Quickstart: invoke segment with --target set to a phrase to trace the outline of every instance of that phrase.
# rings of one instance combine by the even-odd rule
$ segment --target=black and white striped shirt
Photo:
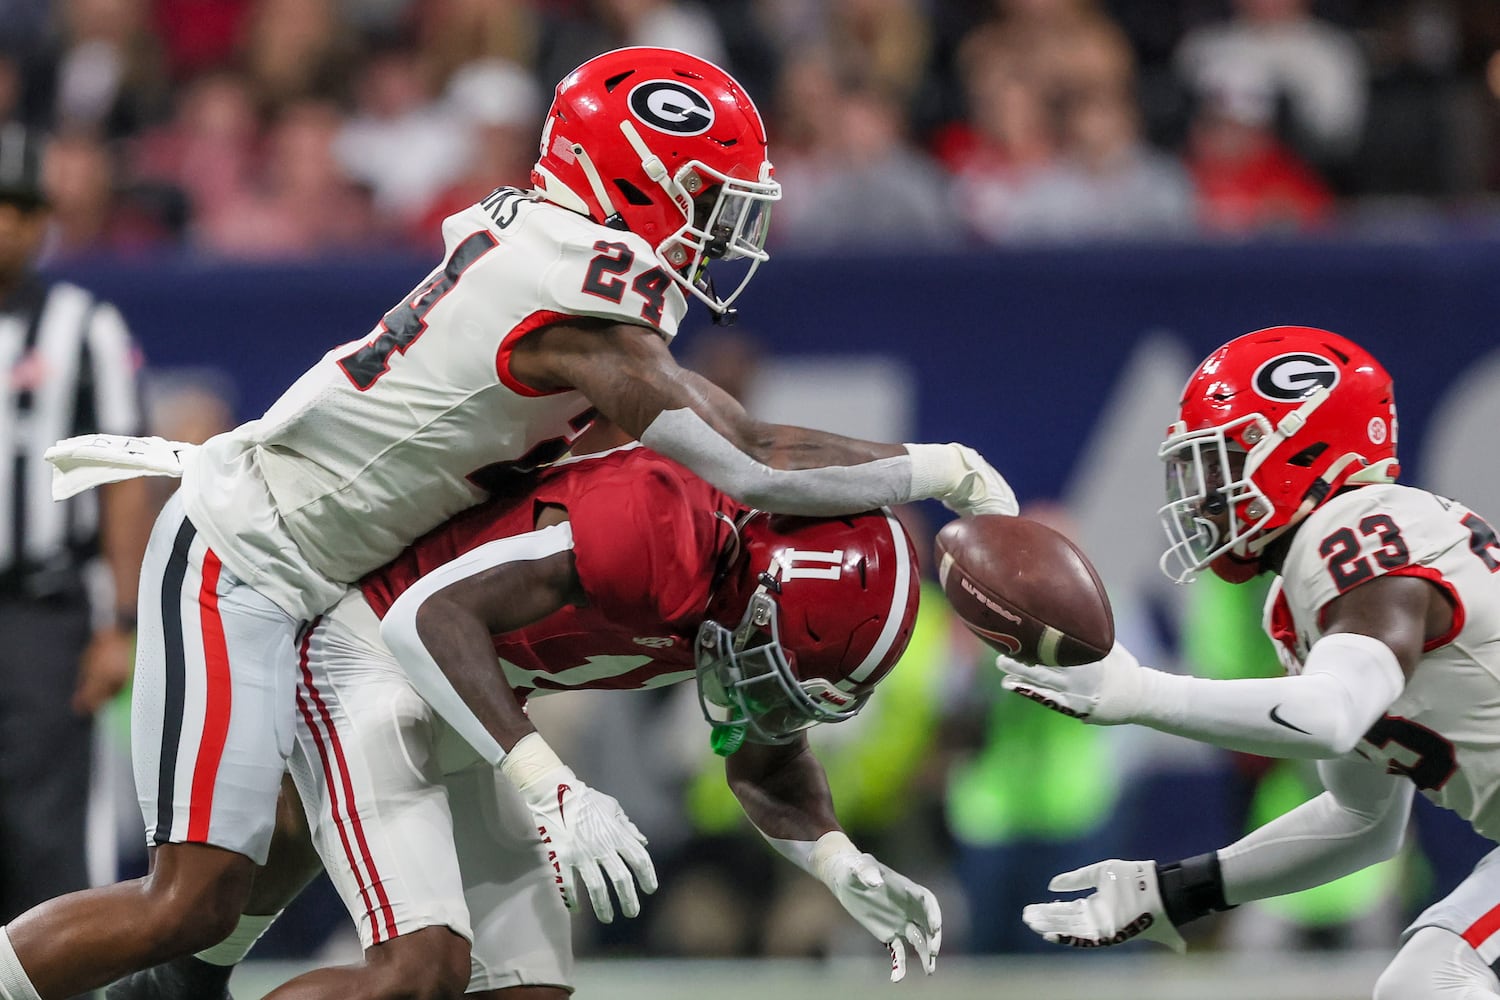
[[[9,374],[0,384],[0,594],[43,596],[77,589],[83,564],[97,553],[99,516],[96,496],[92,491],[64,502],[53,502],[50,490],[51,472],[42,454],[60,438],[91,432],[134,434],[142,432],[143,419],[139,383],[139,355],[119,311],[76,285],[30,278],[0,303],[0,371]]]

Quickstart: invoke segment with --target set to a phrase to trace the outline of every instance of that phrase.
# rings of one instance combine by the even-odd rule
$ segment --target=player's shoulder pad
[[[606,451],[562,459],[549,467],[548,478],[558,485],[563,485],[576,496],[588,495],[590,500],[601,503],[617,516],[625,512],[650,512],[653,517],[670,520],[674,513],[694,506],[694,493],[711,493],[711,487],[677,463],[636,442],[631,442]]]
[[[583,216],[543,201],[529,210],[528,235],[536,245],[528,247],[528,252],[550,255],[553,261],[543,279],[543,294],[555,311],[651,327],[670,340],[675,334],[688,306],[682,288],[669,276],[648,241],[635,233],[604,227]]]
[[[1290,547],[1282,574],[1285,593],[1295,608],[1317,608],[1373,578],[1428,565],[1464,539],[1462,525],[1446,508],[1443,499],[1426,491],[1395,484],[1364,486],[1338,495],[1310,515],[1299,527]]]
[[[672,620],[703,604],[705,581],[711,577],[717,552],[711,489],[676,464],[637,444],[564,461],[551,468],[553,494],[538,496],[568,505],[573,530],[575,563],[585,593],[605,614],[628,618]]]

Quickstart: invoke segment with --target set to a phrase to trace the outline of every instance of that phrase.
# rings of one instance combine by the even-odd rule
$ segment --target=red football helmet
[[[1206,566],[1230,582],[1242,582],[1259,572],[1263,549],[1344,487],[1393,482],[1400,471],[1396,457],[1397,424],[1391,376],[1369,353],[1345,338],[1324,330],[1302,327],[1274,327],[1243,335],[1212,353],[1189,378],[1182,395],[1179,414],[1158,454],[1167,464],[1167,503],[1159,512],[1171,545],[1160,561],[1164,572],[1178,582],[1187,582]]]
[[[738,624],[728,627],[709,617],[700,627],[696,648],[698,691],[705,716],[715,727],[714,749],[729,754],[746,738],[759,743],[784,743],[814,723],[843,721],[855,715],[902,654],[910,638],[918,606],[920,582],[913,546],[902,525],[889,511],[879,510],[837,519],[773,516],[753,511],[738,527],[739,546],[713,606],[738,616]]]
[[[739,296],[767,254],[764,249],[772,202],[780,199],[781,187],[773,178],[763,122],[752,100],[728,73],[703,59],[672,49],[634,46],[611,51],[583,63],[559,83],[542,132],[539,158],[531,173],[534,187],[549,201],[646,238],[671,278],[720,314]],[[720,299],[704,273],[710,259],[749,260],[747,272],[732,293]],[[712,210],[695,219],[695,199],[718,186]]]

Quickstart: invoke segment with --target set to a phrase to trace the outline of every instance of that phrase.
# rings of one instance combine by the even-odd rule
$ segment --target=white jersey
[[[1266,626],[1284,659],[1294,668],[1305,660],[1311,645],[1322,635],[1322,615],[1330,601],[1365,582],[1385,575],[1406,575],[1428,580],[1444,592],[1454,609],[1450,633],[1427,642],[1422,659],[1401,694],[1353,751],[1395,773],[1408,775],[1426,797],[1468,819],[1481,835],[1500,841],[1500,540],[1486,521],[1462,504],[1418,489],[1395,485],[1361,487],[1334,498],[1307,518],[1292,543],[1280,578],[1267,603]]]
[[[503,189],[444,221],[445,261],[385,317],[368,338],[334,348],[292,385],[263,417],[213,439],[184,460],[184,496],[187,515],[232,572],[300,618],[311,618],[339,599],[345,584],[393,558],[412,539],[487,496],[484,484],[507,466],[529,466],[555,459],[588,423],[590,406],[578,391],[537,392],[510,375],[510,352],[527,332],[572,317],[594,317],[652,327],[670,341],[686,309],[685,295],[657,264],[651,246],[639,236],[609,228],[513,189]]]

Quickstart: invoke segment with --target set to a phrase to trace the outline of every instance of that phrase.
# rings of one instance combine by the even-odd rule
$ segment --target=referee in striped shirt
[[[131,434],[142,432],[137,352],[118,310],[73,284],[41,280],[33,266],[47,231],[48,211],[42,188],[40,137],[15,124],[0,125],[0,923],[42,901],[88,885],[84,834],[92,751],[92,714],[124,685],[130,674],[139,568],[150,526],[149,499],[143,478],[106,487],[100,499],[86,494],[62,503],[53,502],[44,450],[61,437],[98,431]],[[108,574],[88,572],[101,555]],[[109,590],[107,602],[89,598]],[[113,587],[89,584],[104,577]]]

